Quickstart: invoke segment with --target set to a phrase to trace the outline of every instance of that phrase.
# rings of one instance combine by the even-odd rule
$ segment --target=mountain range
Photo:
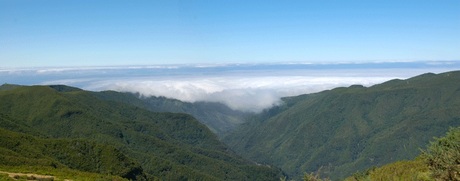
[[[393,80],[369,87],[364,87],[359,85],[337,88],[317,93],[283,98],[284,104],[267,110],[260,114],[253,117],[235,131],[225,137],[224,142],[237,152],[245,157],[261,163],[272,164],[279,167],[291,177],[301,176],[305,172],[320,172],[323,176],[335,179],[343,178],[356,172],[367,168],[405,159],[411,159],[420,154],[419,150],[425,146],[433,137],[442,135],[451,127],[460,126],[460,71],[437,74],[428,73],[405,80]]]
[[[45,168],[46,172],[57,169],[114,176],[120,178],[139,180],[276,180],[283,177],[298,179],[305,173],[315,172],[325,177],[337,180],[372,167],[417,157],[422,149],[435,137],[443,136],[450,127],[460,127],[460,71],[438,74],[429,73],[404,80],[393,80],[369,87],[358,85],[337,88],[316,93],[282,98],[283,103],[257,114],[233,110],[221,103],[201,102],[189,103],[163,97],[143,97],[136,93],[124,93],[112,91],[91,92],[63,85],[35,86],[23,86],[7,84],[0,86],[0,169],[16,169]]]

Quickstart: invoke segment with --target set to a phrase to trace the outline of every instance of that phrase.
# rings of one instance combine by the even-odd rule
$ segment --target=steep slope
[[[139,163],[135,163],[133,159],[131,159],[112,146],[99,144],[85,140],[79,139],[41,139],[25,134],[10,131],[0,128],[0,166],[19,167],[40,167],[44,168],[48,167],[54,169],[66,169],[70,168],[87,172],[115,175],[130,179],[141,179],[145,177]]]
[[[1,127],[8,130],[32,135],[44,139],[82,139],[92,141],[104,145],[111,145],[139,163],[148,175],[169,180],[189,179],[210,180],[269,180],[279,178],[280,171],[264,166],[258,166],[237,156],[228,150],[207,127],[201,124],[189,115],[173,113],[154,113],[138,107],[117,102],[103,100],[92,93],[65,86],[32,86],[28,87],[21,87],[0,91],[0,122]]]
[[[394,80],[367,88],[360,86],[353,86],[346,88],[339,88],[314,94],[285,98],[285,104],[267,111],[256,117],[224,139],[228,145],[239,153],[258,162],[273,164],[281,168],[292,176],[302,175],[303,172],[312,172],[321,169],[322,175],[337,179],[374,165],[380,165],[402,159],[411,159],[419,154],[419,149],[428,143],[432,137],[441,135],[447,131],[450,126],[460,126],[460,72],[449,72],[437,75],[433,74],[426,74],[405,80]]]
[[[222,136],[228,132],[233,131],[238,125],[242,124],[245,119],[254,114],[252,113],[234,110],[221,103],[211,102],[195,102],[193,103],[183,102],[179,100],[162,97],[143,97],[137,94],[114,92],[116,91],[105,91],[103,92],[96,92],[95,95],[105,100],[113,101],[131,104],[151,111],[158,112],[187,113],[191,115],[204,124],[213,132],[220,136]]]
[[[451,128],[444,137],[436,138],[435,141],[431,142],[426,149],[423,149],[423,153],[414,160],[400,161],[384,165],[384,166],[371,168],[364,172],[358,172],[347,178],[348,181],[383,180],[460,180],[460,127],[455,128]]]
[[[212,131],[219,135],[222,135],[226,133],[235,129],[238,125],[242,124],[246,117],[252,114],[251,113],[234,110],[225,105],[221,103],[211,102],[201,102],[189,103],[162,97],[150,97],[148,98],[144,98],[144,101],[149,105],[149,110],[156,111],[183,113],[191,114],[198,120],[209,127]]]

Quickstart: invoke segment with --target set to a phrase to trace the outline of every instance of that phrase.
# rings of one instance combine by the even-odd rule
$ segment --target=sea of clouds
[[[338,87],[349,86],[355,84],[370,86],[393,79],[404,79],[427,72],[438,73],[455,70],[460,70],[460,63],[455,61],[441,62],[382,62],[372,63],[304,64],[297,63],[289,64],[239,64],[217,65],[183,65],[149,66],[102,67],[32,68],[12,69],[0,68],[0,81],[4,83],[28,85],[36,85],[63,84],[73,86],[92,91],[113,90],[117,91],[139,93],[142,97],[157,96],[162,96],[188,102],[204,101],[224,103],[233,109],[246,111],[257,112],[275,105],[281,104],[281,98],[284,97],[317,92]]]

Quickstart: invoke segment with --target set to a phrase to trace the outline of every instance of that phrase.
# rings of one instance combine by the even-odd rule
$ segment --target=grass
[[[41,175],[52,176],[54,181],[55,180],[57,181],[62,180],[85,181],[119,181],[128,180],[117,176],[105,175],[96,173],[86,172],[65,168],[58,168],[38,166],[0,166],[0,171],[7,172],[15,173],[30,174],[36,174]],[[27,180],[27,178],[31,178],[31,176],[16,174],[20,179],[18,180]],[[1,174],[4,175],[0,178],[6,180],[10,179],[7,174]],[[45,177],[40,180],[47,180]]]

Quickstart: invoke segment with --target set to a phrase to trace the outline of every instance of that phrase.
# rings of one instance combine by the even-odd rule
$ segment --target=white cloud
[[[125,92],[137,92],[144,96],[163,96],[189,102],[203,101],[220,102],[225,104],[234,109],[257,112],[280,103],[280,98],[283,97],[315,92],[340,86],[346,86],[356,84],[370,85],[388,80],[394,77],[322,77],[300,76],[255,76],[251,77],[231,76],[226,77],[205,77],[166,79],[159,80],[155,77],[136,79],[123,79],[103,80],[91,83],[85,88],[92,90],[104,90],[108,89]]]
[[[417,63],[404,62],[399,64],[393,62],[388,64],[382,63],[356,64],[346,64],[338,66],[333,64],[286,64],[238,65],[219,65],[143,66],[111,67],[54,68],[21,69],[15,70],[0,70],[0,81],[9,83],[28,84],[64,84],[94,91],[107,90],[113,90],[125,92],[137,92],[144,96],[162,96],[189,102],[206,101],[223,103],[234,109],[257,112],[280,103],[281,97],[311,93],[342,86],[357,84],[368,86],[396,78],[404,79],[427,72],[439,73],[460,68],[460,62],[450,62],[450,64],[431,64],[431,62]],[[20,82],[13,82],[16,78]]]

